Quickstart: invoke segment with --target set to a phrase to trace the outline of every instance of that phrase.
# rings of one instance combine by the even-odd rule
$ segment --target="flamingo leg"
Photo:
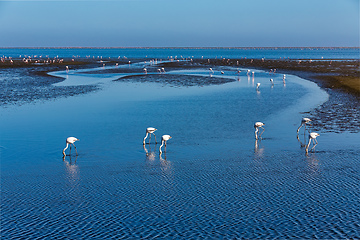
[[[156,136],[153,132],[153,134],[155,138],[155,144],[157,144],[156,137]]]
[[[258,132],[258,128],[256,126],[255,131],[255,135],[256,141],[258,139],[257,132]]]
[[[259,136],[260,138],[261,136],[265,130],[263,127],[261,127],[263,130]]]
[[[315,149],[315,147],[318,143],[316,141],[316,145],[315,142],[313,142],[314,144],[311,150]]]
[[[74,144],[75,143],[71,144],[74,146],[76,153],[76,157],[78,155],[76,147]]]
[[[151,132],[149,135],[149,145],[151,141]]]

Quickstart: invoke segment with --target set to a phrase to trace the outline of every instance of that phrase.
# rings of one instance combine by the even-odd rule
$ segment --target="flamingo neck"
[[[146,135],[143,141],[144,145],[145,143],[145,141],[148,136],[148,132],[146,132]]]
[[[70,143],[66,143],[66,146],[63,150],[64,156],[65,154],[65,150],[68,148],[69,144]]]
[[[161,149],[164,144],[164,140],[162,140],[162,143],[160,147],[159,146],[159,151],[162,152]]]

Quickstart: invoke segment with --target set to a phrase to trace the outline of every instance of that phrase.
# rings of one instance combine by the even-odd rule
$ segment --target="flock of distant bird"
[[[313,147],[309,151],[313,150],[318,143],[316,139],[320,134],[313,132],[309,132],[309,141],[305,148],[307,154],[308,153],[311,142],[313,142]],[[257,122],[254,124],[255,132],[255,139],[258,140],[264,132],[265,128],[264,129],[265,124],[261,122]],[[76,155],[78,155],[76,148],[77,147],[73,144],[80,139],[73,137],[68,137],[66,140],[66,146],[63,150],[64,157],[66,156],[65,151],[70,145],[70,156],[71,154],[71,145],[75,147]],[[154,135],[155,139],[155,145],[156,143],[156,136],[154,132],[158,130],[153,127],[148,127],[146,130],[146,134],[143,140],[143,145],[147,144],[145,141],[149,135],[149,145],[151,140],[151,135]],[[170,135],[163,135],[161,139],[161,144],[159,148],[159,153],[162,154],[162,148],[165,144],[165,152],[166,150],[166,142],[172,138]],[[311,119],[307,118],[302,118],[301,123],[297,130],[297,135],[303,125],[305,129],[304,132],[305,135],[306,129],[307,124],[311,125]],[[164,67],[158,70],[159,73],[165,73]],[[285,84],[286,75],[284,73],[283,78],[283,83]],[[212,68],[209,68],[210,74],[213,74],[214,72]],[[256,90],[258,90],[260,86],[260,83],[257,83]],[[273,86],[274,82],[273,79],[269,79]],[[247,75],[250,76],[250,70],[247,70]],[[148,69],[144,68],[144,73],[147,74],[147,70]],[[262,128],[262,131],[259,135],[259,128]],[[68,66],[66,66],[66,70],[69,71]],[[238,70],[237,73],[238,74],[242,71]],[[225,74],[222,70],[220,74]],[[255,72],[252,72],[253,77]],[[274,74],[275,72],[277,70],[274,70]],[[270,72],[272,72],[272,68]]]

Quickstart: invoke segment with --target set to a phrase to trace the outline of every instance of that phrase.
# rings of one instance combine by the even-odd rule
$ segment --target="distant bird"
[[[286,75],[284,73],[283,78],[283,82],[285,85],[286,81],[285,83]]]
[[[210,74],[214,73],[213,69],[211,68],[209,68],[209,70]]]
[[[157,69],[157,70],[159,73],[160,75],[161,73],[161,69]]]
[[[265,130],[263,127],[265,124],[261,122],[257,122],[254,124],[255,132],[255,137],[257,141],[258,137],[262,137],[261,136]],[[257,134],[259,130],[258,128],[262,128],[263,130],[259,136]]]
[[[247,70],[247,74],[249,77],[250,74],[250,70]]]
[[[68,72],[69,71],[69,67],[67,65],[66,67],[66,71]]]
[[[159,149],[159,152],[162,153],[162,150],[161,149],[164,144],[165,144],[165,152],[166,150],[166,144],[168,140],[172,138],[170,135],[163,135],[162,138],[162,143]]]
[[[252,73],[252,74],[254,78],[254,70]]]
[[[318,143],[316,139],[319,135],[320,136],[321,135],[315,132],[311,132],[309,135],[309,141],[306,147],[306,152],[308,152],[308,149],[311,143],[311,140],[313,140],[313,143],[314,145],[310,151],[313,150]]]
[[[308,118],[302,118],[301,123],[301,124],[297,130],[297,133],[299,133],[300,128],[304,125],[305,125],[305,129],[304,134],[306,130],[306,124],[307,124],[311,125],[310,121],[311,123],[312,120]]]
[[[157,129],[152,127],[148,127],[146,130],[146,135],[143,140],[143,145],[145,145],[145,141],[149,134],[150,134],[149,140],[149,144],[150,144],[151,138],[151,134],[153,134],[155,138],[155,144],[157,143],[156,140],[156,135],[154,133]]]
[[[145,67],[143,70],[146,75],[147,73],[147,69]]]
[[[70,155],[71,153],[71,143],[75,148],[76,154],[77,156],[78,154],[76,149],[76,145],[75,147],[74,143],[75,142],[80,140],[74,137],[68,137],[66,140],[66,146],[63,150],[63,155],[66,156],[65,151],[68,147],[70,143]]]
[[[221,70],[221,74],[224,74],[223,70],[222,72]]]
[[[240,74],[241,72],[241,70],[237,70],[236,74]]]
[[[256,90],[259,90],[260,84],[261,83],[257,83],[256,88]]]
[[[162,72],[165,73],[165,69],[163,68],[161,68]]]
[[[274,85],[274,83],[273,79],[270,79],[271,84]]]

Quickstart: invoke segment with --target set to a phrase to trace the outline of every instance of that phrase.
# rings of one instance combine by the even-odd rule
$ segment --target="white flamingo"
[[[301,123],[302,124],[298,127],[297,132],[298,134],[300,129],[303,125],[305,125],[305,129],[304,134],[306,130],[306,124],[307,124],[311,125],[310,121],[311,123],[312,120],[308,118],[302,118]]]
[[[151,138],[151,134],[153,134],[155,138],[155,144],[157,143],[156,140],[156,135],[154,133],[157,129],[152,127],[148,127],[146,130],[146,135],[143,140],[143,145],[145,145],[145,141],[149,134],[150,134],[149,140],[149,144],[150,144]]]
[[[256,90],[259,90],[260,84],[261,83],[257,83],[256,88]]]
[[[146,75],[147,73],[147,69],[145,67],[143,70]]]
[[[309,141],[306,147],[306,152],[308,152],[308,149],[310,145],[312,140],[313,140],[313,144],[314,144],[311,150],[309,151],[313,150],[318,143],[316,139],[316,138],[321,135],[315,132],[311,132],[309,135]]]
[[[212,68],[209,68],[210,75],[211,74],[215,73],[214,72]]]
[[[63,155],[66,156],[65,151],[68,147],[70,144],[70,156],[71,154],[71,143],[75,148],[76,154],[77,156],[78,154],[76,149],[76,145],[75,147],[74,143],[75,142],[80,140],[74,137],[68,137],[66,140],[66,146],[63,150]]]
[[[286,81],[285,83],[286,75],[284,73],[283,78],[283,82],[285,85]]]
[[[274,85],[274,83],[273,79],[270,79],[271,84]]]
[[[255,137],[257,141],[258,137],[262,137],[261,136],[265,130],[263,127],[265,124],[261,122],[257,122],[254,124],[255,132]],[[259,136],[257,134],[259,130],[258,128],[262,128],[263,130]]]
[[[162,150],[161,149],[164,144],[165,144],[165,152],[166,150],[166,144],[168,140],[172,138],[170,135],[163,135],[162,138],[162,143],[160,147],[159,148],[159,152],[162,153]]]

